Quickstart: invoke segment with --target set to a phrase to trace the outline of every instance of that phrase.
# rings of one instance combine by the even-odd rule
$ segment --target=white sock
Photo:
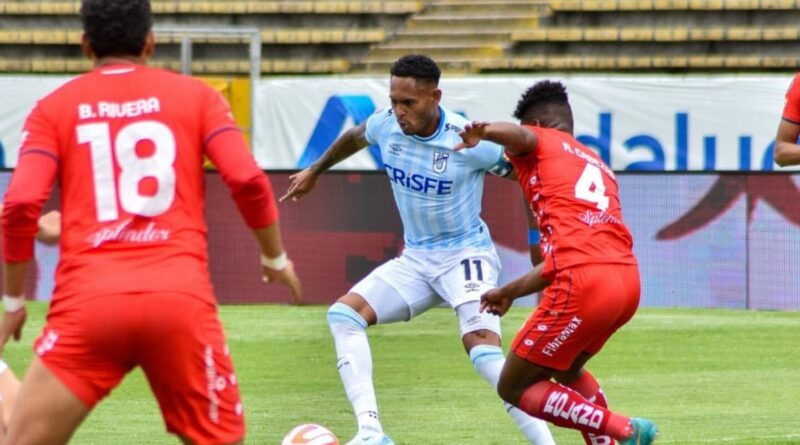
[[[367,323],[358,313],[348,306],[342,303],[336,303],[328,309],[327,319],[333,336],[338,359],[337,366],[346,394],[357,417],[359,431],[365,430],[383,432],[382,426],[379,420],[377,402],[372,377],[372,364],[371,353],[366,333]]]
[[[494,388],[496,388],[505,360],[502,350],[499,346],[485,345],[478,345],[470,350],[469,354],[473,365],[479,374]],[[532,417],[507,403],[504,403],[507,411],[525,437],[531,444],[540,445],[556,445],[548,426],[543,420]]]

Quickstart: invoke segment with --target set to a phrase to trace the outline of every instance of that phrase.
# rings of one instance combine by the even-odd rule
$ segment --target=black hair
[[[392,66],[390,70],[391,75],[397,77],[409,77],[436,85],[437,86],[441,75],[441,71],[437,65],[430,57],[422,55],[406,55],[397,60]]]
[[[80,11],[80,17],[90,45],[95,54],[99,58],[110,56],[139,56],[144,48],[147,35],[152,26],[151,4],[149,0],[82,0]]]
[[[569,106],[566,88],[562,83],[557,81],[543,80],[535,84],[526,90],[518,102],[513,116],[517,119],[522,121],[528,112],[533,109],[551,105]]]

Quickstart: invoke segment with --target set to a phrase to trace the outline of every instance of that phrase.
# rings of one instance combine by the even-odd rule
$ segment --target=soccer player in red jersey
[[[522,124],[473,122],[461,132],[463,142],[457,148],[472,147],[481,140],[493,141],[504,146],[514,167],[528,203],[539,222],[544,261],[528,274],[502,287],[489,291],[482,296],[482,309],[500,315],[506,314],[514,299],[546,287],[542,300],[514,340],[498,385],[498,392],[505,401],[532,415],[561,426],[581,431],[588,445],[612,444],[615,438],[622,444],[648,445],[655,439],[656,426],[647,419],[626,417],[608,410],[604,394],[596,380],[583,366],[599,351],[612,334],[632,318],[638,306],[640,295],[639,270],[632,249],[632,237],[623,222],[615,175],[596,154],[573,137],[573,118],[565,87],[559,82],[542,81],[529,88],[520,99],[515,114]]]
[[[71,81],[38,102],[26,121],[18,165],[7,193],[2,217],[5,265],[5,311],[0,328],[0,344],[19,335],[26,316],[21,297],[39,215],[56,179],[60,182],[62,229],[56,285],[45,328],[33,347],[36,355],[27,371],[9,427],[6,445],[66,443],[87,414],[137,365],[142,368],[159,403],[167,429],[186,443],[205,444],[241,443],[245,433],[242,405],[231,359],[217,311],[209,275],[204,214],[204,155],[216,165],[261,248],[264,279],[287,285],[299,298],[300,284],[281,242],[277,209],[269,181],[255,163],[223,97],[199,80],[144,66],[154,49],[149,0],[82,0],[83,50],[94,62],[95,69]]]
[[[774,155],[775,163],[781,166],[800,165],[800,144],[798,144],[798,137],[800,137],[800,74],[796,74],[785,96],[785,104],[777,134]]]
[[[21,384],[16,375],[2,358],[0,358],[0,437],[4,437],[10,419],[10,415],[13,411]],[[56,211],[50,211],[38,219],[38,231],[36,235],[36,240],[49,245],[57,243],[60,236],[60,212]],[[35,289],[30,289],[30,285],[25,293],[30,294],[35,293]],[[0,204],[0,212],[2,214],[3,204]],[[29,275],[28,280],[36,282]]]

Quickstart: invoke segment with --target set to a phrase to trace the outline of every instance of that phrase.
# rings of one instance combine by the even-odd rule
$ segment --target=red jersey
[[[800,124],[800,74],[797,74],[793,79],[785,96],[785,105],[782,116],[786,120],[796,124]]]
[[[277,211],[268,179],[255,163],[223,97],[201,81],[159,69],[136,65],[121,64],[101,67],[76,78],[37,103],[26,121],[18,166],[6,196],[3,218],[6,261],[24,261],[31,257],[36,220],[56,178],[60,184],[62,219],[61,257],[57,271],[53,309],[98,295],[144,292],[183,292],[213,300],[207,262],[206,227],[204,217],[204,154],[216,164],[250,227],[264,227],[276,221]]]
[[[559,130],[530,126],[525,126],[538,137],[538,146],[531,153],[521,156],[509,156],[515,168],[524,193],[533,213],[537,216],[541,233],[541,247],[545,262],[542,276],[546,279],[552,279],[556,272],[573,266],[590,263],[637,264],[636,259],[632,251],[632,236],[623,222],[617,184],[614,173],[595,153],[576,140],[572,135]]]

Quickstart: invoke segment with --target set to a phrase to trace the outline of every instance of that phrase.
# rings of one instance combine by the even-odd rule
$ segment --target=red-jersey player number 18
[[[167,211],[174,201],[176,180],[174,165],[176,154],[176,145],[173,133],[167,126],[160,122],[152,120],[145,120],[126,125],[119,129],[113,142],[109,124],[105,121],[76,126],[79,144],[88,144],[91,151],[91,157],[97,218],[100,223],[119,219],[117,196],[119,196],[119,204],[124,211],[131,214],[149,217],[157,216]],[[139,183],[146,178],[156,179],[157,187],[154,193],[144,195],[139,188]],[[144,141],[150,141],[155,149],[149,156],[140,156],[136,150],[137,144]],[[114,166],[115,157],[120,170],[119,178],[115,181]]]

